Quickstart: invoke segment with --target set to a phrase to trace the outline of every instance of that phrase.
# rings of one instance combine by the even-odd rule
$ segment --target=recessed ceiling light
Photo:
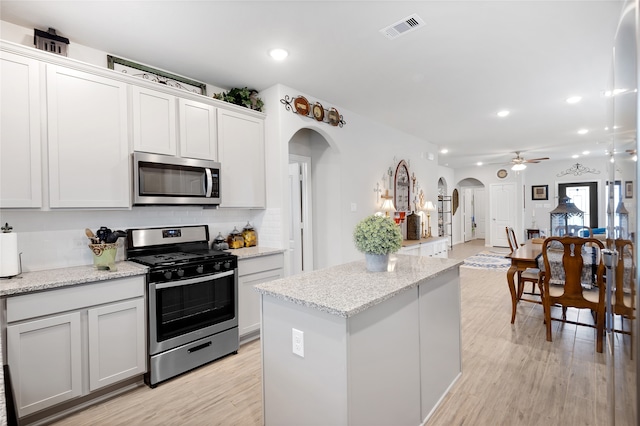
[[[584,155],[589,155],[590,153],[590,151],[586,151],[588,150],[584,151],[581,153]]]
[[[484,164],[481,162],[477,162],[477,166],[481,166]]]
[[[510,111],[506,110],[501,110],[503,111],[499,111],[497,114],[498,117],[505,117],[509,115],[510,113]]]
[[[579,158],[579,155],[575,154],[573,155],[572,156],[573,159]]]
[[[581,129],[576,132],[580,135],[583,135],[588,133],[588,129]]]
[[[441,154],[445,154],[448,153],[448,149],[444,148],[443,147],[440,151]]]
[[[275,60],[279,61],[283,60],[288,56],[288,52],[285,50],[281,48],[274,48],[269,51],[269,55]]]
[[[582,98],[581,96],[572,96],[568,98],[567,97],[566,102],[570,104],[574,104],[580,102]]]

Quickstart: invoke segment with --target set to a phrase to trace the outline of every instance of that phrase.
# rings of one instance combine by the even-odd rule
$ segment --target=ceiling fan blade
[[[524,160],[524,162],[529,163],[537,163],[543,160],[549,160],[549,157],[541,157],[543,158],[538,158],[526,160]]]

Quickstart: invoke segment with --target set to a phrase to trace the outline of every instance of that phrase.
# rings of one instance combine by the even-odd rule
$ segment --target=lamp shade
[[[432,201],[427,201],[424,206],[423,209],[425,211],[432,211],[436,210],[436,208]]]
[[[386,198],[383,203],[381,207],[381,211],[385,213],[386,217],[387,215],[388,217],[390,212],[395,212],[396,210],[391,199],[390,198]]]

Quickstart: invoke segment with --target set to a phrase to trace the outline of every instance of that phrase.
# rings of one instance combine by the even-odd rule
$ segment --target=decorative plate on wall
[[[316,102],[314,105],[312,110],[314,118],[318,121],[323,121],[324,117],[324,109],[320,103]]]
[[[309,112],[309,103],[306,98],[302,96],[298,96],[294,101],[294,106],[296,110],[297,113],[303,115],[307,116]]]
[[[333,126],[337,126],[340,122],[340,116],[337,109],[332,107],[333,108],[330,108],[328,116],[328,120],[329,124]]]

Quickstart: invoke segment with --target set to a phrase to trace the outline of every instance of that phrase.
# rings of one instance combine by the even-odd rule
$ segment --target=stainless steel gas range
[[[161,382],[231,353],[237,353],[238,348],[237,289],[237,257],[229,253],[209,249],[209,231],[207,225],[133,229],[127,230],[127,260],[148,266],[148,313],[149,371],[144,379],[151,388]]]

